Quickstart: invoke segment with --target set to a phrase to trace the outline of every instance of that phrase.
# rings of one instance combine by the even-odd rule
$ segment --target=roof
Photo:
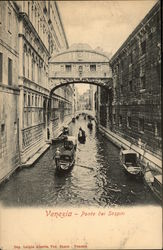
[[[126,150],[124,150],[123,149],[122,154],[136,154],[137,156],[136,152],[130,149]]]
[[[87,62],[91,63],[96,62],[103,63],[107,63],[108,65],[110,58],[110,54],[97,47],[96,49],[92,49],[88,44],[84,44],[80,43],[78,44],[74,44],[67,49],[63,49],[58,52],[53,54],[49,61],[51,63],[75,63],[73,62],[80,63],[84,62],[83,63]]]

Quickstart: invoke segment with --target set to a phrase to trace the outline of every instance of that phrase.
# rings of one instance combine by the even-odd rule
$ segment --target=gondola
[[[73,117],[72,120],[73,123],[75,123],[75,117]]]
[[[57,174],[61,174],[66,173],[71,170],[75,162],[75,157],[77,145],[77,141],[75,137],[73,136],[67,136],[67,137],[64,142],[64,150],[61,154],[60,158],[56,166],[56,172]]]
[[[86,140],[85,132],[83,131],[82,130],[82,134],[81,136],[79,131],[78,136],[78,141],[82,144],[84,144]]]
[[[62,174],[66,173],[71,170],[74,165],[75,161],[75,156],[74,151],[70,150],[66,150],[64,151],[63,151],[60,157],[60,161],[59,159],[57,166],[56,167],[56,173],[58,174]]]
[[[68,135],[69,134],[69,130],[68,126],[64,126],[63,129],[62,133],[64,134],[62,135]]]
[[[90,121],[87,126],[91,131],[93,127],[93,125]]]
[[[134,177],[139,176],[139,177],[142,176],[142,168],[138,163],[137,155],[136,152],[130,149],[128,150],[121,150],[120,155],[120,159],[121,165],[127,174],[129,174],[129,175]]]
[[[144,178],[146,182],[147,185],[152,192],[153,196],[157,199],[157,201],[161,202],[162,200],[162,175],[158,175],[152,176],[152,173],[151,176],[153,177],[148,178],[148,174],[145,173]]]

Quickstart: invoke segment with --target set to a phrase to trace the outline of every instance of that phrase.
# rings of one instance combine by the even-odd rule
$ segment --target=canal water
[[[63,176],[57,176],[55,173],[55,167],[53,157],[58,144],[51,145],[50,149],[31,167],[18,170],[11,176],[9,180],[3,183],[0,187],[0,199],[3,204],[9,206],[69,206],[73,207],[88,206],[95,206],[100,207],[128,205],[129,206],[134,205],[157,204],[149,190],[144,183],[143,180],[137,180],[130,177],[124,172],[120,165],[119,156],[119,149],[101,134],[93,122],[93,129],[91,132],[87,127],[87,120],[84,120],[83,116],[80,116],[76,122],[70,124],[70,134],[76,136],[80,126],[86,131],[86,143],[82,144],[78,143],[76,157],[76,164],[70,172]]]

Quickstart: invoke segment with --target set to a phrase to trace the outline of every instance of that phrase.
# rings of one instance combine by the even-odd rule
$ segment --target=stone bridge
[[[49,83],[50,95],[58,88],[65,85],[70,84],[80,83],[87,84],[92,84],[96,85],[110,89],[112,88],[112,72],[109,63],[109,56],[105,53],[98,49],[94,50],[88,45],[84,44],[76,44],[71,47],[65,51],[63,51],[53,56],[49,61]]]

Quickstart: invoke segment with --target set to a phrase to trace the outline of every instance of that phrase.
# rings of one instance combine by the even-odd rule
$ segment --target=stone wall
[[[0,86],[0,140],[0,180],[6,176],[18,167],[20,162],[19,149],[19,123],[18,108],[19,90],[11,87],[9,88],[5,86]]]
[[[160,75],[161,69],[160,62],[161,64],[161,52],[160,48],[161,44],[161,32],[160,9],[160,5],[158,1],[156,4],[143,20],[136,28],[120,48],[111,59],[110,63],[113,71],[113,86],[114,84],[113,93],[114,97],[113,102],[113,132],[117,133],[132,143],[137,145],[141,143],[146,149],[158,155],[161,155],[161,79]]]

